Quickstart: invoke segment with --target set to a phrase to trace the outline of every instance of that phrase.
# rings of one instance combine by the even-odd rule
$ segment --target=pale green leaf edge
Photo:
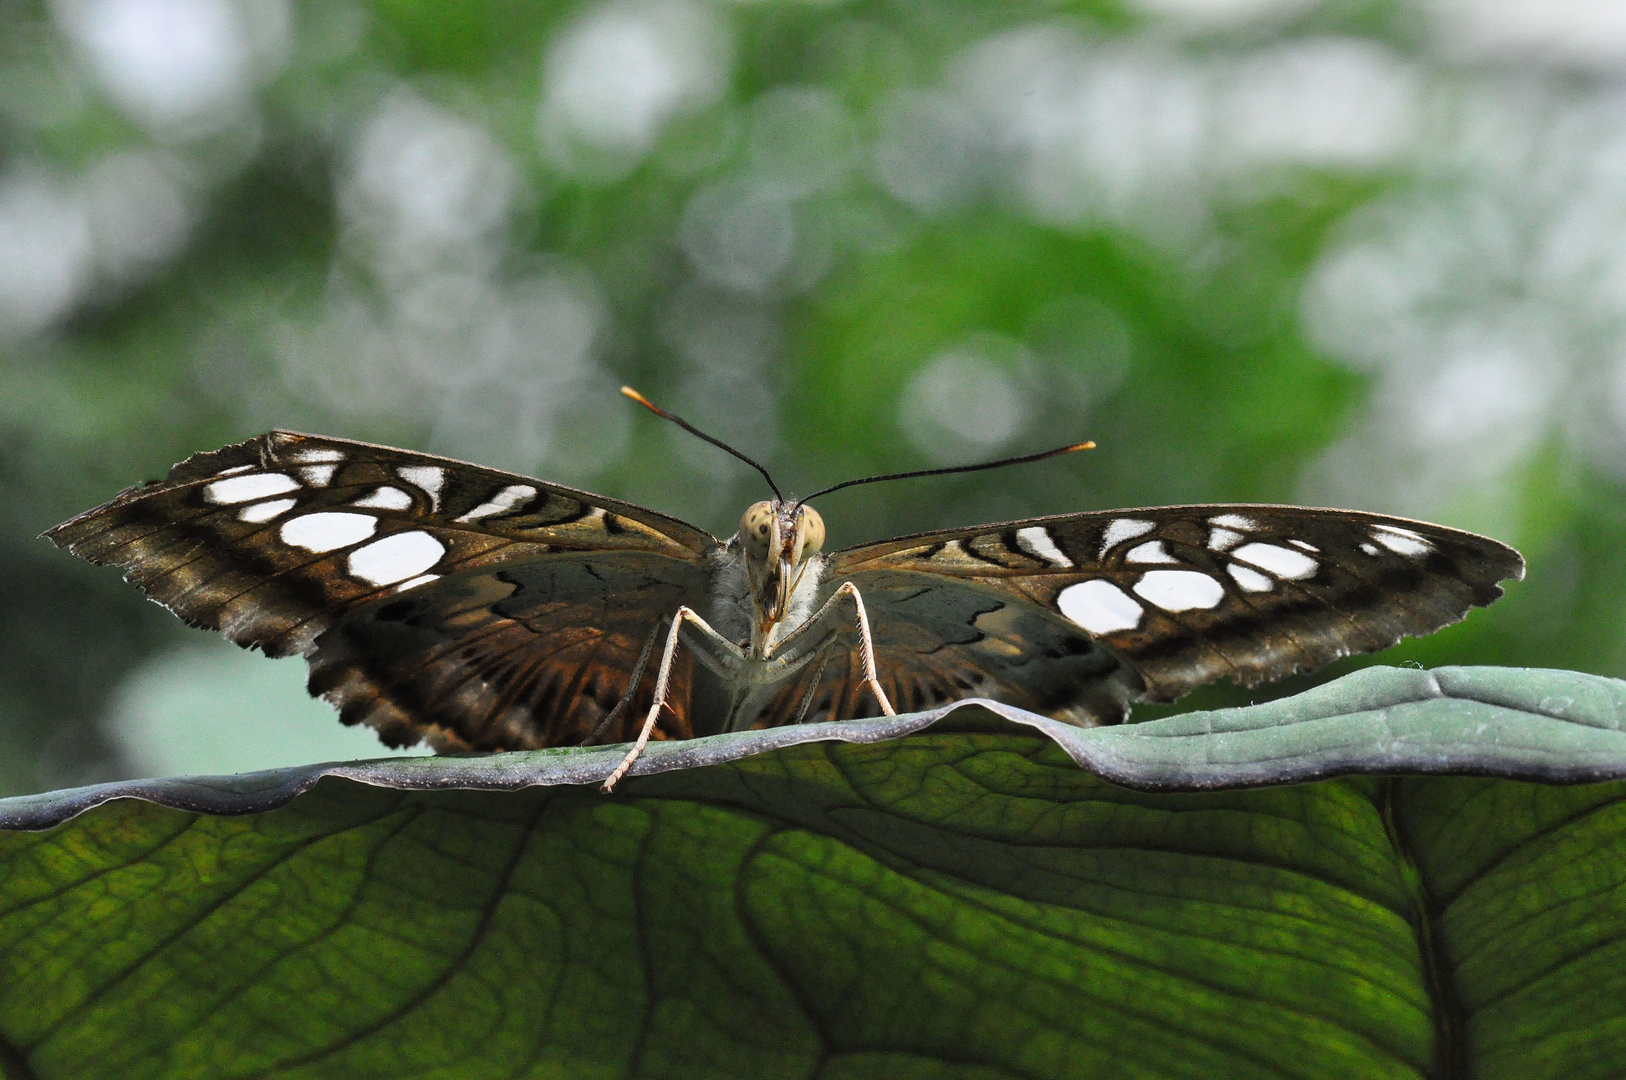
[[[821,723],[650,744],[631,772],[636,776],[721,763],[791,746],[822,741],[869,743],[895,739],[921,731],[949,717],[1033,728],[1055,741],[1084,769],[1118,785],[1149,791],[1196,791],[1296,783],[1349,774],[1438,774],[1486,776],[1554,783],[1582,783],[1626,778],[1626,681],[1571,671],[1491,667],[1394,668],[1370,667],[1290,698],[1246,707],[1196,712],[1144,723],[1085,730],[986,699],[965,699],[936,709],[882,718]],[[258,813],[284,805],[326,776],[387,788],[510,790],[533,786],[601,783],[623,758],[624,744],[453,757],[391,758],[300,766],[233,775],[129,780],[0,800],[0,830],[47,829],[114,798],[136,798],[191,812],[222,814]]]

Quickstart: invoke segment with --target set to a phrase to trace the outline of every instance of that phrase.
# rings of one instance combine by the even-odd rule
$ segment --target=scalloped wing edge
[[[965,699],[935,709],[890,717],[775,728],[651,744],[630,771],[634,778],[722,763],[814,742],[877,743],[924,731],[956,711],[1037,730],[1057,743],[1082,769],[1119,786],[1153,792],[1190,792],[1299,783],[1352,774],[1466,775],[1563,784],[1626,779],[1626,681],[1572,671],[1489,667],[1400,668],[1370,667],[1297,695],[1258,705],[1186,714],[1138,724],[1083,729],[982,698]],[[625,755],[622,745],[457,757],[396,758],[317,764],[233,775],[141,779],[0,799],[0,830],[45,830],[114,799],[137,799],[192,813],[226,815],[259,814],[285,805],[326,777],[399,790],[460,789],[502,791],[537,786],[599,784]]]

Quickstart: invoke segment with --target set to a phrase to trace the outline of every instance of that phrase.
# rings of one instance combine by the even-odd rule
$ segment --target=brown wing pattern
[[[46,537],[95,563],[117,566],[152,598],[187,621],[272,655],[307,654],[313,662],[312,688],[341,707],[345,721],[373,723],[391,743],[411,742],[425,732],[441,747],[487,748],[550,745],[591,730],[620,697],[651,626],[681,603],[697,603],[705,594],[704,560],[719,544],[709,534],[671,518],[626,503],[452,460],[357,442],[278,431],[185,460],[163,481],[130,490],[48,532]],[[537,561],[546,563],[590,553],[620,556],[626,604],[544,603],[534,583],[526,589],[491,574]],[[413,636],[381,630],[402,601],[425,606],[412,622]],[[582,579],[575,595],[608,588],[590,577],[595,564],[576,558],[569,571]],[[366,641],[404,647],[410,640],[417,652],[364,648]],[[673,730],[687,723],[680,703]],[[451,646],[460,631],[470,635],[455,651]]]
[[[874,642],[877,676],[894,707],[901,712],[920,710],[969,696],[988,697],[1029,710],[1084,725],[1115,723],[1125,718],[1128,702],[1143,690],[1138,677],[1119,657],[1063,618],[1025,598],[961,578],[909,571],[871,570],[858,575]],[[847,632],[844,647],[833,648],[827,663],[811,662],[764,711],[759,726],[878,714],[876,698],[862,685],[855,633]]]
[[[448,459],[356,442],[278,431],[212,452],[197,454],[173,468],[166,480],[123,492],[107,503],[46,532],[47,538],[94,563],[119,566],[131,582],[193,625],[220,631],[238,644],[259,647],[272,656],[300,654],[342,613],[434,576],[565,551],[631,550],[698,565],[718,542],[692,526],[630,504]]]
[[[832,587],[849,578],[865,592],[901,571],[952,579],[1016,600],[1026,600],[1064,619],[1134,668],[1148,700],[1172,700],[1199,685],[1224,676],[1247,686],[1320,667],[1345,655],[1376,651],[1459,620],[1473,607],[1487,605],[1502,594],[1498,581],[1523,577],[1523,559],[1514,549],[1484,537],[1431,524],[1351,511],[1256,505],[1209,505],[1122,510],[1045,518],[900,538],[837,552],[825,577]]]
[[[405,745],[424,737],[439,750],[509,750],[624,741],[634,738],[649,709],[668,616],[704,588],[695,568],[674,560],[655,560],[629,553],[568,553],[497,568],[470,571],[353,610],[318,638],[310,657],[310,689],[339,707],[344,722],[372,725],[390,745]],[[690,738],[688,652],[681,651],[655,738]],[[622,702],[635,676],[638,691]]]

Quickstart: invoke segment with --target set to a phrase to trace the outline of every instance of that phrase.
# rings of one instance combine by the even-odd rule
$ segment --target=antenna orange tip
[[[629,386],[624,385],[620,388],[620,392],[625,396],[644,406],[652,411],[659,413],[659,411],[649,400],[640,393]]]
[[[1066,452],[1072,452],[1091,449],[1095,449],[1096,445],[1093,441],[1087,441],[1068,447]]]

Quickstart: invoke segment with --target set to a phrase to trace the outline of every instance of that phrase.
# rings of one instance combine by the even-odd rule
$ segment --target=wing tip
[[[91,526],[102,521],[110,514],[146,496],[160,494],[180,485],[214,476],[223,469],[243,464],[260,464],[270,441],[278,437],[297,434],[279,429],[212,450],[194,453],[170,467],[164,478],[127,486],[99,505],[84,511],[40,533],[39,538],[99,565],[106,565],[111,561],[80,550],[78,545],[94,536]]]

